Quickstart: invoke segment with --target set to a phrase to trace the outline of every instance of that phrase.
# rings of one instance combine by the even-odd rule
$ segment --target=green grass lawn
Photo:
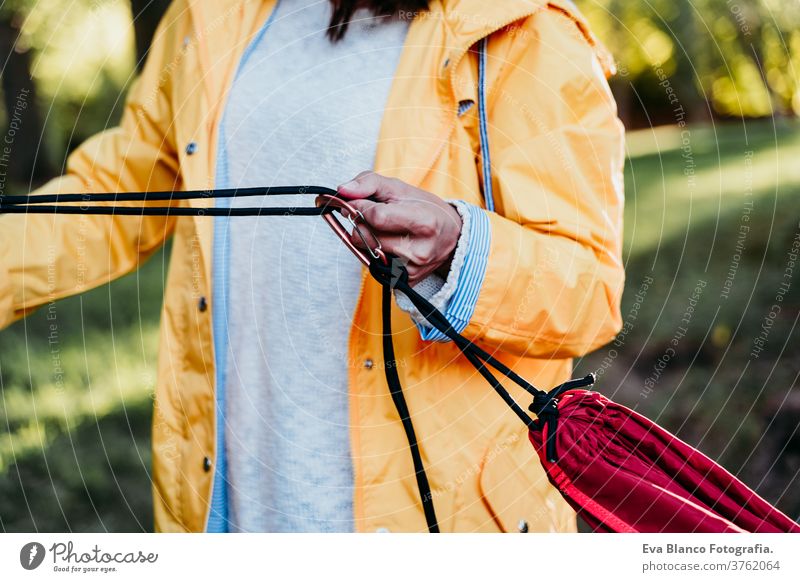
[[[625,255],[627,278],[622,310],[625,328],[616,341],[578,362],[578,371],[598,370],[600,391],[654,419],[719,462],[793,517],[800,518],[800,391],[797,386],[800,360],[798,317],[800,310],[800,262],[793,266],[792,244],[800,234],[800,126],[795,122],[751,122],[693,129],[683,136],[672,127],[638,132],[628,138],[629,160],[626,168]]]
[[[55,312],[49,305],[0,333],[0,526],[5,531],[152,531],[152,516],[150,478],[150,427],[158,332],[158,321],[166,272],[165,253],[159,253],[133,274],[104,287],[54,304]],[[51,322],[58,323],[57,344],[50,343]]]
[[[626,327],[616,342],[578,361],[578,371],[596,370],[600,375],[599,390],[658,421],[723,464],[796,519],[800,513],[800,452],[798,378],[800,367],[797,324],[800,307],[800,262],[785,279],[789,249],[798,232],[800,181],[800,124],[761,121],[693,129],[687,134],[667,128],[630,134],[628,141],[625,259],[628,276],[623,304]],[[0,333],[0,528],[6,531],[138,531],[151,529],[149,436],[158,322],[166,266],[164,253],[156,255],[138,272],[110,285],[56,304],[59,333],[55,357],[49,340],[46,309]],[[766,320],[770,329],[756,358],[751,352]],[[771,318],[770,311],[786,280],[792,285],[781,294],[780,311]],[[65,370],[62,383],[53,375],[56,356]]]

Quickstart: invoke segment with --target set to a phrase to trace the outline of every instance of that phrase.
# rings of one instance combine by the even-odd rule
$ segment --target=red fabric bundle
[[[775,508],[718,464],[664,429],[629,408],[613,402],[598,393],[581,389],[568,391],[559,397],[556,436],[557,462],[549,463],[545,453],[548,425],[530,432],[530,437],[551,482],[586,522],[596,531],[619,532],[800,532],[800,525]]]

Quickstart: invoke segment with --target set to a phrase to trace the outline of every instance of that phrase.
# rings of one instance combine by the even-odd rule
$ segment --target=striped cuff
[[[444,287],[454,286],[454,290],[441,310],[455,330],[460,333],[466,328],[473,314],[486,272],[491,239],[491,230],[488,216],[482,208],[459,200],[450,200],[462,216],[466,232],[462,233],[466,240],[466,247],[460,269],[451,269]],[[437,329],[429,325],[420,314],[420,320],[414,319],[423,340],[445,342],[450,340]]]

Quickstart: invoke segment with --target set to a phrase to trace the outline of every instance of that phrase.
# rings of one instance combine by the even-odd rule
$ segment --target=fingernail
[[[352,180],[348,182],[339,186],[340,189],[348,189],[348,190],[352,189],[356,189],[358,186],[358,182],[354,181],[356,180]]]

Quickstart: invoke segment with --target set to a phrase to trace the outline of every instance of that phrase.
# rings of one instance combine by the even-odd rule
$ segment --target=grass
[[[800,371],[800,340],[797,324],[800,307],[800,263],[792,270],[775,319],[768,316],[785,279],[790,244],[798,233],[797,199],[800,192],[800,124],[761,122],[692,128],[688,136],[669,128],[632,133],[628,140],[625,258],[628,277],[622,305],[626,328],[616,342],[576,362],[578,371],[598,371],[601,391],[653,418],[722,463],[793,517],[800,517],[800,453],[798,379]],[[6,531],[139,531],[152,529],[149,469],[149,437],[159,312],[165,272],[165,254],[158,254],[137,273],[103,288],[55,304],[59,334],[55,357],[49,340],[48,306],[0,334],[0,528]],[[765,321],[772,323],[758,358],[750,353]],[[678,342],[673,355],[660,365],[673,338]],[[53,373],[58,362],[64,371],[62,379]],[[681,322],[690,306],[693,310],[685,326]],[[698,283],[703,283],[695,301],[691,297]],[[653,281],[639,298],[644,281]],[[740,227],[750,227],[742,239]]]
[[[165,269],[163,251],[133,274],[104,287],[45,307],[0,333],[0,527],[6,531],[149,531],[153,529],[150,482],[150,427],[159,319]],[[52,323],[56,323],[56,334],[52,335]]]
[[[800,126],[795,122],[753,122],[692,129],[685,145],[679,132],[667,127],[628,136],[629,159],[626,170],[625,255],[627,278],[622,310],[625,328],[615,342],[578,362],[578,371],[598,370],[601,391],[655,420],[718,461],[794,518],[800,517],[800,393],[797,389],[800,360],[798,317],[800,310],[800,261],[792,265],[792,244],[800,233],[800,215],[796,212],[800,186]]]

